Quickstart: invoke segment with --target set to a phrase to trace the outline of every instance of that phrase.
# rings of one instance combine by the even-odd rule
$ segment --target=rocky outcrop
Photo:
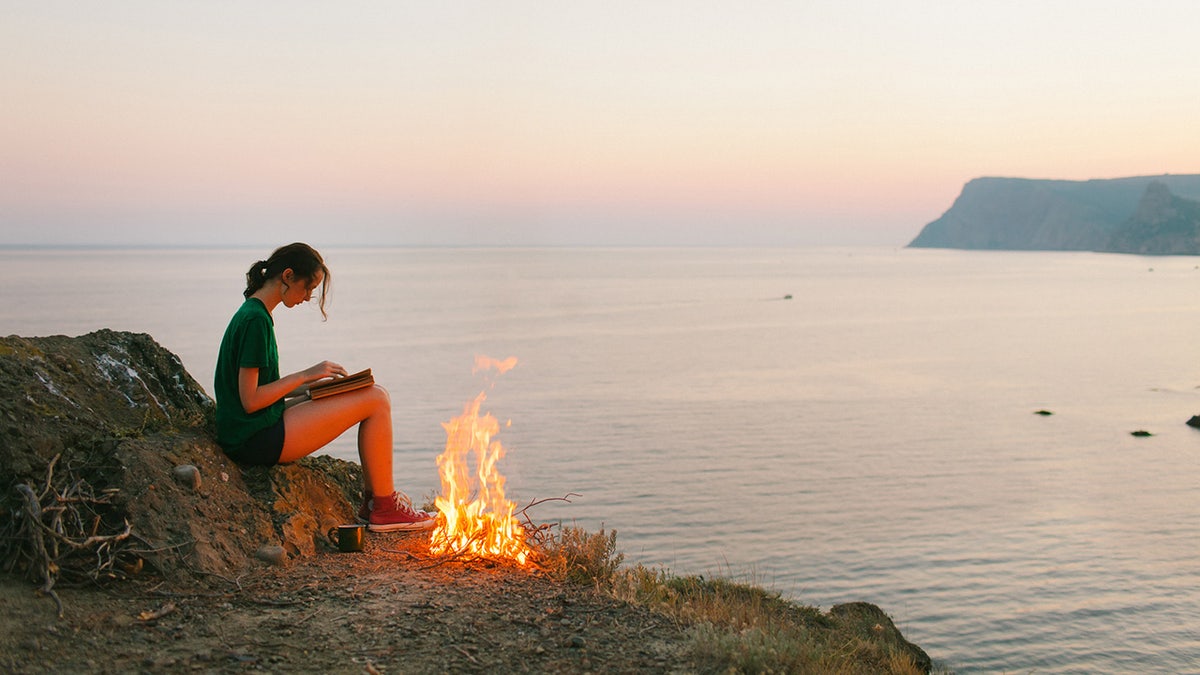
[[[1163,251],[1192,254],[1200,253],[1200,248],[1193,242],[1190,249],[1182,249],[1183,239],[1174,235],[1175,225],[1169,225],[1171,236],[1164,235],[1162,226],[1152,225],[1162,214],[1148,218],[1140,216],[1148,190],[1164,190],[1183,200],[1200,199],[1200,175],[1164,175],[1087,181],[1038,180],[1014,178],[980,178],[970,181],[948,211],[925,227],[911,243],[911,247],[1011,250],[1067,250],[1148,253]],[[1156,192],[1150,199],[1162,201]]]
[[[923,649],[907,640],[896,627],[890,617],[877,606],[866,602],[853,602],[832,606],[828,613],[831,619],[837,622],[849,633],[865,636],[874,641],[889,646],[893,652],[906,655],[921,673],[929,673],[933,666],[932,660]]]
[[[1106,250],[1151,255],[1191,255],[1200,253],[1200,203],[1173,195],[1167,185],[1157,180],[1148,185],[1134,214],[1115,232]]]
[[[326,457],[308,458],[291,466],[243,469],[226,458],[212,438],[213,402],[175,356],[146,335],[104,330],[78,337],[0,338],[0,377],[4,378],[0,412],[0,543],[0,560],[10,560],[9,567],[36,576],[53,571],[98,576],[116,576],[148,566],[165,575],[200,573],[228,576],[254,562],[255,552],[265,545],[281,546],[289,557],[308,555],[325,544],[325,532],[334,525],[352,521],[362,481],[358,465]],[[39,572],[31,539],[37,534],[58,557]],[[83,556],[73,556],[77,544],[89,538],[104,545],[100,558],[83,546]],[[31,521],[31,510],[39,510],[40,528]],[[38,505],[27,504],[29,493],[37,497]],[[55,539],[54,528],[70,541]]]

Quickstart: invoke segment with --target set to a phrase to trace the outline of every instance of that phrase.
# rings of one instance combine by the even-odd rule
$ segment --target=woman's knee
[[[381,412],[386,411],[390,416],[391,408],[390,394],[385,388],[375,383],[370,389],[366,390],[370,401],[375,409]]]

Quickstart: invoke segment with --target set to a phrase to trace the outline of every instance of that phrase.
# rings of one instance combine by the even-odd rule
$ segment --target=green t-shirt
[[[273,327],[273,318],[261,301],[255,298],[248,298],[233,316],[224,334],[218,355],[215,373],[217,440],[226,451],[235,451],[256,432],[274,425],[283,416],[284,404],[282,399],[264,409],[251,413],[246,413],[240,399],[238,384],[239,369],[245,367],[258,368],[258,385],[263,385],[280,379],[278,350]]]

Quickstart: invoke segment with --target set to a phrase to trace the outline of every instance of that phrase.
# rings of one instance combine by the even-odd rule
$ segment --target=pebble
[[[273,565],[282,565],[286,560],[286,552],[282,546],[274,545],[264,545],[257,550],[256,555],[258,559]]]
[[[185,464],[174,467],[173,472],[174,478],[183,485],[189,486],[194,490],[198,490],[201,486],[201,475],[199,470],[196,466],[189,464]]]

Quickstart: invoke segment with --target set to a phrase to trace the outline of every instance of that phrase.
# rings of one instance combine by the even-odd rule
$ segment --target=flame
[[[477,355],[475,361],[472,373],[476,374],[481,371],[486,371],[492,369],[497,370],[499,374],[503,374],[517,365],[517,357],[510,357],[502,361],[483,355]]]
[[[511,559],[524,566],[531,553],[525,541],[525,531],[514,515],[515,505],[504,496],[505,477],[496,468],[505,451],[500,442],[493,439],[500,429],[499,421],[489,413],[480,416],[479,411],[487,396],[482,391],[472,402],[466,405],[463,414],[442,425],[447,433],[446,449],[437,459],[441,482],[441,495],[434,500],[439,513],[436,524],[430,536],[430,552],[436,554],[474,555],[491,559]],[[504,372],[517,364],[514,357],[501,362],[485,357],[476,357],[476,369],[494,367]]]

